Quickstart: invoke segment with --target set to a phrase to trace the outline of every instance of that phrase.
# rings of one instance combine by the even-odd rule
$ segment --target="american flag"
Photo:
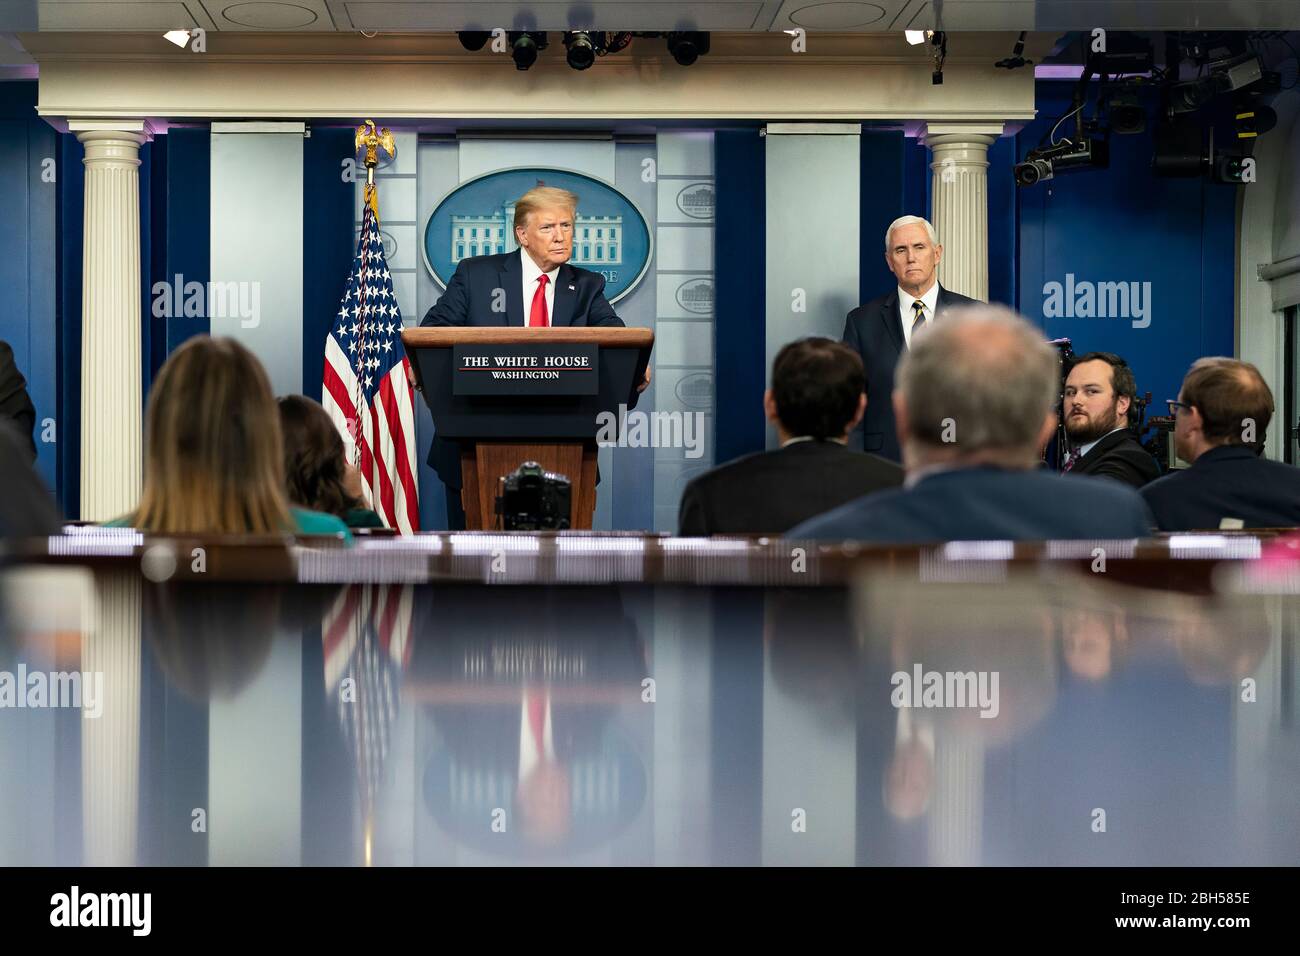
[[[414,595],[411,585],[350,585],[341,591],[321,622],[326,692],[333,695],[343,732],[352,748],[359,792],[365,811],[370,811],[384,778],[384,766],[390,743],[391,731],[399,711],[401,674],[411,657]],[[343,695],[343,680],[352,678],[350,693]]]
[[[343,437],[348,460],[359,468],[367,498],[388,527],[410,534],[419,528],[415,459],[414,395],[407,378],[408,361],[401,343],[402,322],[375,212],[367,202],[357,252],[335,325],[326,339],[322,401]]]

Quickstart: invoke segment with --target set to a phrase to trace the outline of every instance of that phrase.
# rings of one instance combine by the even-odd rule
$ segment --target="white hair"
[[[1057,405],[1060,386],[1058,354],[1039,329],[1007,307],[980,303],[946,311],[940,320],[916,335],[911,348],[904,352],[896,372],[896,388],[903,397],[913,438],[933,448],[958,447],[963,451],[996,450],[1021,450],[1032,455],[1045,416]],[[945,425],[955,423],[956,439],[944,437]]]
[[[892,232],[897,228],[908,225],[918,224],[923,226],[932,245],[937,246],[939,243],[934,229],[930,222],[921,217],[910,215],[905,215],[893,221],[887,229],[885,237],[885,251],[889,252]]]

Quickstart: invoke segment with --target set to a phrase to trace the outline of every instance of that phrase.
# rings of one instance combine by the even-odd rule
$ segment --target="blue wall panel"
[[[1016,139],[1012,137],[1001,137],[989,149],[988,192],[988,301],[1016,306],[1018,300],[1017,279],[1017,231],[1016,189],[1012,169],[1016,160]]]
[[[1156,403],[1175,396],[1186,368],[1199,356],[1232,353],[1234,334],[1234,300],[1235,188],[1194,179],[1161,178],[1151,171],[1152,137],[1148,133],[1112,137],[1110,169],[1070,172],[1034,187],[1020,189],[1020,310],[1043,327],[1049,338],[1070,337],[1075,351],[1108,350],[1122,355],[1134,369],[1140,393],[1150,390]],[[1138,316],[1092,317],[1047,314],[1046,282],[1135,282],[1140,292],[1150,291],[1149,321]],[[1067,106],[1071,84],[1039,83],[1040,118],[1019,134],[1018,155],[1022,158]],[[1164,414],[1163,406],[1157,404],[1153,413]]]
[[[861,231],[859,289],[860,302],[864,302],[886,293],[896,282],[884,258],[884,232],[895,219],[906,214],[924,214],[909,206],[906,186],[909,143],[902,131],[876,130],[864,126],[861,141],[860,224]]]
[[[144,375],[143,395],[146,401],[151,383],[168,354],[167,317],[154,315],[154,283],[172,281],[167,274],[167,191],[169,187],[168,162],[169,141],[165,136],[146,146],[149,152],[148,190],[142,178],[141,185],[142,219],[148,223],[148,234],[142,233],[141,260],[146,276],[146,294],[144,298],[144,318],[142,371]],[[144,216],[144,205],[148,202],[148,215]]]
[[[58,291],[58,397],[59,449],[56,493],[66,518],[75,519],[80,515],[80,447],[82,264],[82,243],[84,216],[84,148],[73,134],[61,134],[59,138],[59,174],[57,243]]]
[[[37,469],[49,487],[56,485],[58,448],[58,433],[56,302],[55,242],[57,177],[57,133],[35,114],[36,84],[28,82],[0,83],[0,207],[6,211],[6,227],[0,235],[0,292],[4,297],[4,308],[0,310],[0,337],[12,347],[17,367],[27,381],[27,390],[37,412],[33,436],[38,451]]]
[[[761,405],[765,383],[766,297],[764,288],[766,219],[762,201],[766,188],[764,139],[754,130],[719,130],[715,137],[716,204],[715,209],[715,346],[717,411],[715,429],[716,464],[765,448],[766,427]]]
[[[166,225],[164,267],[156,279],[174,283],[178,274],[184,283],[194,281],[206,285],[210,278],[210,134],[207,128],[173,128],[158,142],[165,145],[166,169],[165,210]],[[208,316],[186,317],[182,314],[168,318],[166,325],[166,354],[170,353],[191,336],[208,333],[210,324]]]
[[[304,141],[303,170],[303,284],[302,393],[317,401],[321,400],[325,341],[342,300],[356,248],[356,236],[353,225],[355,184],[342,180],[341,159],[353,155],[355,130],[349,129],[313,129],[311,136]]]
[[[28,157],[28,305],[31,322],[29,345],[29,390],[37,410],[36,433],[38,452],[38,469],[47,486],[53,489],[56,484],[59,448],[62,432],[58,426],[57,237],[58,168],[57,161],[59,134],[41,119],[29,122]],[[43,426],[46,420],[53,421],[55,428],[48,434]],[[48,168],[53,181],[46,175],[47,161],[51,161]],[[47,437],[54,437],[54,442],[43,441]]]
[[[165,326],[160,324],[155,335],[154,324],[157,320],[152,315],[152,281],[154,253],[154,222],[152,160],[154,153],[163,151],[163,146],[147,142],[141,145],[139,153],[140,159],[138,189],[140,223],[139,234],[140,238],[141,324],[141,408],[142,420],[155,370],[154,362],[165,357],[162,352],[165,345]]]

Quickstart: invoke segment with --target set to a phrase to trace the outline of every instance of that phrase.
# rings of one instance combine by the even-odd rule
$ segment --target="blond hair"
[[[265,370],[249,350],[232,339],[201,336],[190,339],[166,360],[152,387],[146,409],[144,483],[141,500],[130,524],[135,528],[161,533],[282,533],[292,529],[284,478],[283,443],[278,411]]]
[[[516,230],[527,225],[528,216],[532,213],[543,209],[566,208],[576,215],[578,196],[570,191],[555,187],[537,186],[527,192],[515,202],[512,229]]]

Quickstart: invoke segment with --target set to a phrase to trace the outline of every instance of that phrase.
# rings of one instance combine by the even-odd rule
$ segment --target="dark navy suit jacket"
[[[1127,430],[1118,430],[1104,436],[1083,456],[1075,464],[1068,474],[1076,476],[1088,475],[1112,478],[1124,482],[1134,488],[1139,488],[1161,476],[1160,469],[1156,461]]]
[[[1161,530],[1179,531],[1220,528],[1223,517],[1241,519],[1244,528],[1287,527],[1300,526],[1300,468],[1257,457],[1253,449],[1238,445],[1216,447],[1205,452],[1187,469],[1175,471],[1145,486],[1140,492],[1150,507]]]
[[[0,341],[0,420],[9,421],[22,440],[23,451],[29,462],[35,461],[37,454],[33,433],[35,410],[27,390],[25,379],[17,367],[11,347],[6,342]]]
[[[799,441],[780,449],[755,453],[722,465],[692,480],[685,489],[679,507],[679,536],[723,534],[781,533],[802,521],[870,492],[903,484],[903,468],[878,456],[854,452],[834,441]]]
[[[874,453],[897,462],[901,457],[891,397],[894,386],[895,369],[905,348],[905,341],[899,307],[898,292],[896,287],[891,292],[853,310],[847,316],[843,342],[858,352],[863,361],[866,379],[867,406],[863,420],[850,436],[849,447]],[[936,319],[945,308],[976,304],[977,300],[946,290],[940,285],[936,305]]]
[[[1154,521],[1138,493],[1120,482],[1099,478],[1065,476],[1041,470],[1010,471],[991,467],[972,467],[934,473],[921,478],[912,488],[875,492],[790,529],[787,538],[831,541],[854,540],[883,543],[922,544],[958,540],[1128,539],[1149,537]]]
[[[525,253],[520,249],[506,254],[472,257],[461,260],[444,293],[422,319],[421,326],[476,326],[523,327],[525,323],[521,256]],[[601,274],[564,263],[555,276],[551,326],[625,326],[604,296],[605,280]],[[462,484],[459,443],[441,440],[435,435],[427,461],[448,488],[460,488]],[[493,305],[503,301],[505,311],[495,311]],[[504,291],[504,298],[496,290]]]

